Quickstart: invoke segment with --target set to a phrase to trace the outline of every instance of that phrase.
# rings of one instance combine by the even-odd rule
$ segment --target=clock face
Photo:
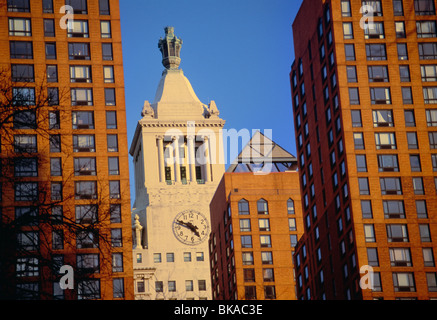
[[[186,210],[177,214],[172,224],[173,233],[178,240],[184,244],[193,246],[201,243],[207,239],[209,235],[209,224],[207,218],[201,213],[197,211],[193,210]]]

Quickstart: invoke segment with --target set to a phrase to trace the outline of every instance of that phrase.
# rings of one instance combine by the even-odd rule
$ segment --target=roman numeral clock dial
[[[200,244],[208,238],[210,229],[208,220],[203,214],[197,211],[193,210],[185,210],[185,211],[178,213],[174,219],[172,225],[172,229],[175,236],[181,243],[192,246]]]

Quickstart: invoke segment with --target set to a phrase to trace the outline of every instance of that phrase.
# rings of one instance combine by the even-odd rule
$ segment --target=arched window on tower
[[[288,214],[295,214],[295,212],[294,201],[290,198],[289,200],[288,198],[287,205],[287,210]]]
[[[257,203],[257,208],[258,214],[268,214],[268,204],[266,200],[262,199],[259,199]]]
[[[238,211],[240,215],[249,215],[250,213],[249,208],[249,204],[247,200],[243,199],[241,199],[238,203]]]

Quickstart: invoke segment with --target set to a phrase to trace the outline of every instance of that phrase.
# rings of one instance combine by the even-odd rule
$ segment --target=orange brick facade
[[[210,206],[212,230],[210,240],[210,253],[213,300],[247,300],[251,299],[264,300],[296,300],[292,255],[295,243],[302,233],[302,225],[298,172],[293,172],[278,172],[265,175],[255,175],[251,173],[226,173],[218,187]],[[260,212],[258,208],[259,202],[264,200],[266,200],[268,212]]]
[[[433,299],[437,297],[435,261],[437,233],[436,222],[436,171],[433,115],[436,109],[432,94],[436,79],[430,78],[425,68],[433,69],[437,56],[431,56],[437,34],[425,30],[427,25],[435,23],[436,14],[434,1],[333,1],[305,0],[293,24],[295,59],[290,75],[301,180],[307,180],[302,185],[303,209],[306,232],[296,248],[298,293],[299,299]],[[369,264],[375,273],[373,290],[360,288],[360,268]],[[371,5],[375,29],[368,34],[359,26],[365,17],[360,9],[363,4]]]
[[[8,288],[14,295],[23,283],[33,291],[26,298],[57,299],[133,299],[132,251],[128,153],[119,4],[117,0],[101,1],[97,0],[71,1],[58,0],[48,1],[2,1],[0,7],[0,67],[13,77],[15,68],[32,68],[33,79],[25,82],[12,79],[11,86],[16,87],[34,88],[36,97],[47,97],[50,87],[59,92],[59,102],[52,102],[38,110],[37,130],[27,129],[13,130],[12,135],[36,135],[38,166],[36,176],[17,179],[11,184],[2,179],[2,219],[14,219],[14,208],[36,204],[14,198],[16,181],[34,182],[38,184],[39,196],[36,202],[47,204],[51,211],[55,202],[62,208],[64,221],[78,221],[81,208],[97,208],[97,216],[93,222],[99,224],[99,237],[93,245],[80,245],[76,234],[70,234],[65,230],[60,244],[54,248],[51,230],[42,231],[34,227],[26,227],[27,231],[38,230],[39,246],[36,250],[49,260],[55,256],[75,270],[75,289],[62,291],[55,285],[59,278],[49,270],[40,257],[37,272],[20,274],[14,284],[18,288]],[[66,3],[75,8],[74,20],[80,24],[69,30],[60,27],[66,26],[64,13],[59,12]],[[93,293],[89,293],[87,279],[78,279],[79,270],[91,262],[95,271],[91,274]],[[3,160],[22,156],[15,152],[11,141],[2,140],[1,153]],[[51,150],[49,142],[53,135],[60,138],[60,149]],[[53,183],[60,183],[61,189],[59,197],[55,200]],[[55,174],[51,160],[57,158],[61,167]],[[78,230],[87,230],[89,222],[79,223]],[[58,118],[48,116],[51,111],[58,113]],[[21,33],[24,20],[28,27]],[[92,195],[86,194],[90,189],[95,188]]]

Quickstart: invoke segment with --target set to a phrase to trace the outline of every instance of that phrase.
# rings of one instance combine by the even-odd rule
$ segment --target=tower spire
[[[169,27],[165,27],[165,38],[159,40],[158,46],[162,54],[162,63],[166,69],[178,69],[181,61],[180,56],[180,52],[183,41],[174,35],[174,27],[167,26]]]

